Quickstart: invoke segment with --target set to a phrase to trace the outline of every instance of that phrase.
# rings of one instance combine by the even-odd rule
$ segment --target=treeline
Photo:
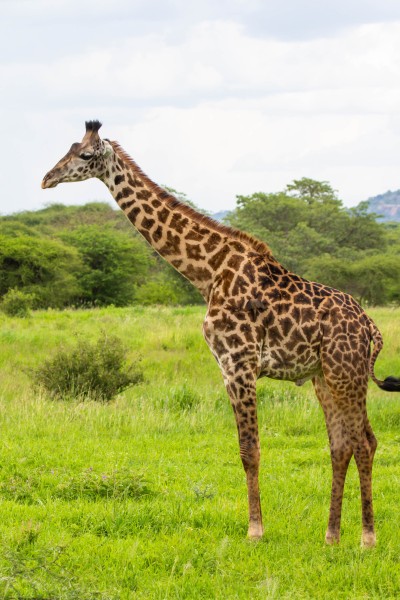
[[[381,305],[400,302],[400,223],[377,223],[376,215],[367,213],[368,202],[360,203],[356,208],[346,209],[328,183],[304,178],[289,184],[283,192],[270,194],[258,193],[248,196],[237,196],[237,209],[229,215],[229,223],[238,228],[246,230],[268,243],[274,255],[286,268],[314,281],[318,281],[350,293],[362,304]]]
[[[81,206],[52,205],[41,210],[0,217],[0,299],[17,290],[29,296],[34,308],[77,306],[148,304],[193,304],[202,302],[202,298],[190,284],[161,258],[152,249],[131,226],[122,213],[105,203],[94,202]],[[291,183],[283,192],[271,194],[260,193],[237,197],[237,208],[226,217],[228,224],[251,233],[268,243],[276,257],[283,265],[301,275],[347,291],[364,304],[400,303],[400,228],[398,224],[377,223],[374,215],[368,214],[366,203],[354,209],[346,210],[329,184],[305,178]]]
[[[202,302],[202,298],[194,287],[162,259],[152,249],[132,227],[120,210],[115,210],[106,203],[95,202],[80,206],[68,206],[56,204],[35,212],[24,212],[0,218],[0,299],[12,290],[21,290],[30,297],[34,308],[62,308],[67,306],[84,307],[111,305],[124,306],[135,303],[146,304],[193,304]]]

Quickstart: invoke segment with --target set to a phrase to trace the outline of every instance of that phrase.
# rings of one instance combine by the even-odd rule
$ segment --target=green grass
[[[374,470],[374,491],[378,547],[367,552],[360,549],[361,515],[357,474],[352,462],[346,484],[340,548],[325,547],[323,542],[328,513],[331,475],[329,453],[323,418],[309,383],[299,389],[292,384],[263,380],[259,382],[259,415],[262,450],[261,487],[265,535],[258,543],[247,541],[247,500],[244,474],[240,463],[234,420],[216,363],[201,336],[202,307],[178,309],[158,308],[102,309],[86,311],[38,312],[26,320],[0,316],[0,422],[1,426],[0,483],[0,598],[34,599],[231,599],[304,598],[339,599],[400,598],[400,528],[398,514],[400,482],[400,396],[383,393],[371,384],[368,404],[370,419],[379,441]],[[93,341],[104,331],[119,335],[129,346],[132,358],[141,355],[146,381],[128,390],[108,404],[61,402],[42,397],[31,388],[29,372],[62,345],[73,344],[79,337]],[[381,329],[387,342],[375,368],[379,377],[400,374],[400,310],[378,309],[369,311]]]

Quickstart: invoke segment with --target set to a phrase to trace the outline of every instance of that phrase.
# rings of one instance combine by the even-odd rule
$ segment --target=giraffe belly
[[[275,379],[293,381],[300,385],[309,379],[321,372],[321,364],[319,354],[311,345],[306,348],[302,354],[298,355],[288,353],[285,349],[264,346],[261,355],[261,366],[260,377],[269,377]]]

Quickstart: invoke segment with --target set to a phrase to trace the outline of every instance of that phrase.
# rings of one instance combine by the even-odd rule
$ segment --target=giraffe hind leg
[[[360,484],[362,511],[362,547],[371,547],[375,545],[376,541],[374,526],[374,521],[372,497],[372,465],[377,442],[367,417],[366,408],[367,376],[362,384],[359,379],[357,383],[347,375],[343,374],[341,380],[327,380],[329,391],[333,400],[334,412],[341,421],[341,430],[347,439],[348,452],[352,451],[358,469]]]
[[[363,506],[363,523],[362,546],[367,547],[374,547],[376,544],[376,537],[374,529],[372,502],[372,467],[375,453],[377,446],[377,441],[367,417],[365,415],[365,431],[366,441],[364,441],[365,452],[364,453],[364,459],[361,456],[360,465],[357,463],[360,474],[360,481]],[[361,460],[367,463],[367,468],[369,472],[369,481],[368,479],[363,483],[361,471],[360,471],[363,467]],[[363,485],[367,487],[363,493]],[[371,515],[367,518],[370,511]]]
[[[352,446],[343,423],[342,415],[335,402],[323,377],[316,377],[313,381],[314,386],[317,397],[323,410],[329,439],[332,470],[332,479],[331,496],[329,518],[325,539],[326,543],[330,545],[339,543],[340,539],[340,527],[343,495],[345,480],[349,463],[353,454]]]

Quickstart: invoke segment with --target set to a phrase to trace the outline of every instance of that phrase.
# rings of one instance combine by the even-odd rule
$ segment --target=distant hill
[[[214,213],[211,213],[212,218],[218,221],[222,222],[224,218],[228,215],[229,211],[225,210],[217,212]]]
[[[388,191],[385,193],[372,197],[367,200],[368,206],[368,212],[379,215],[378,221],[391,221],[400,222],[400,190],[395,191]]]

